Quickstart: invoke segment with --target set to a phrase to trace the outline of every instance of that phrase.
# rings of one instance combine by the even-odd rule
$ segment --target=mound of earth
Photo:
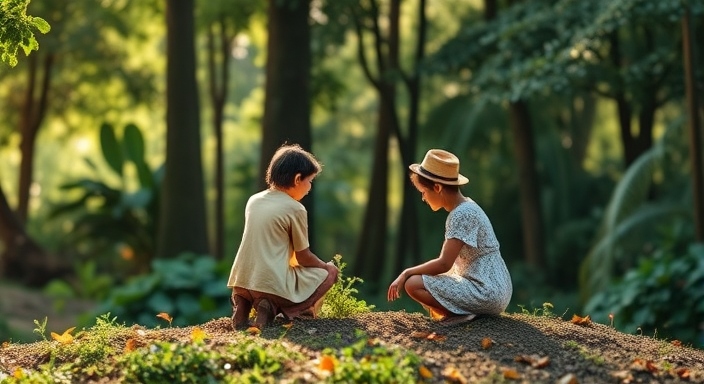
[[[355,341],[359,331],[363,331],[370,339],[382,344],[401,346],[418,354],[428,369],[426,382],[491,383],[496,382],[545,383],[655,383],[704,382],[704,351],[686,346],[674,341],[660,340],[647,336],[625,334],[605,325],[589,322],[580,325],[555,317],[509,314],[492,317],[480,317],[468,323],[445,325],[419,313],[393,312],[374,312],[349,318],[297,320],[284,333],[280,322],[268,327],[257,336],[264,342],[281,340],[313,358],[318,357],[321,350],[332,344],[337,347]],[[12,367],[36,368],[41,362],[35,343],[4,346],[0,352],[0,369],[6,373]],[[208,334],[208,343],[219,345],[234,342],[233,332],[229,318],[220,318],[198,326]],[[194,327],[175,327],[142,331],[150,340],[189,341]],[[291,381],[305,381],[299,369],[287,368],[283,376]],[[116,350],[123,350],[126,339],[114,340]]]

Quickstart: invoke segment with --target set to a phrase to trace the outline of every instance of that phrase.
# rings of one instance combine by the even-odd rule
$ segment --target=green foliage
[[[374,309],[374,305],[369,305],[363,300],[357,298],[358,290],[352,286],[358,283],[363,283],[362,279],[354,276],[352,277],[344,276],[343,271],[346,267],[346,263],[342,262],[342,256],[338,254],[334,256],[333,261],[339,270],[338,279],[325,296],[319,315],[323,318],[343,318],[369,312]]]
[[[621,281],[614,284],[607,289],[593,296],[586,305],[585,310],[594,319],[606,319],[609,314],[613,314],[615,326],[625,332],[634,332],[638,330],[642,333],[677,339],[683,342],[694,344],[698,348],[704,347],[704,334],[701,329],[704,311],[704,245],[695,242],[685,250],[677,249],[675,242],[666,242],[661,247],[654,250],[652,254],[642,257],[637,267],[627,272]]]
[[[33,329],[33,333],[35,333],[39,335],[44,341],[47,341],[46,332],[46,328],[48,320],[48,317],[45,317],[43,321],[44,322],[39,322],[38,320],[34,319],[34,323],[36,327],[37,328]]]
[[[56,351],[56,357],[62,361],[75,361],[86,367],[94,366],[108,357],[113,355],[117,352],[114,348],[113,340],[122,335],[126,334],[129,330],[124,325],[118,324],[116,317],[111,317],[110,313],[106,313],[96,318],[96,323],[86,331],[83,331],[81,339],[68,344],[59,344]]]
[[[326,381],[330,382],[357,383],[405,383],[418,382],[420,379],[417,374],[421,359],[413,353],[396,347],[381,345],[378,340],[370,340],[359,330],[357,336],[358,340],[351,345],[338,350],[326,349],[322,351],[322,356],[331,356],[336,360],[333,371]]]
[[[152,382],[163,383],[170,382],[193,383],[248,382],[273,382],[275,376],[281,372],[286,362],[303,360],[303,356],[299,353],[288,349],[280,344],[265,345],[252,339],[245,339],[226,347],[225,351],[218,351],[201,342],[184,343],[159,342],[134,351],[117,359],[127,382]]]
[[[100,140],[103,159],[112,174],[103,173],[90,159],[84,159],[97,176],[94,180],[86,178],[64,184],[60,188],[65,191],[67,196],[78,196],[74,199],[54,206],[50,217],[55,218],[70,214],[74,221],[74,227],[65,240],[92,256],[105,253],[114,255],[117,247],[123,262],[128,262],[130,272],[145,272],[155,252],[156,225],[159,207],[159,188],[163,174],[163,168],[151,170],[144,157],[144,140],[139,128],[132,124],[125,125],[121,141],[117,136],[114,127],[108,124],[102,124],[100,130]],[[125,171],[131,165],[136,172],[136,180],[131,179]],[[118,180],[118,184],[113,186],[114,180]],[[104,264],[109,261],[101,260]]]
[[[2,61],[12,67],[16,66],[18,62],[17,57],[18,48],[23,48],[25,55],[29,55],[31,51],[38,51],[39,45],[34,35],[35,30],[44,34],[50,31],[50,26],[43,18],[26,15],[26,9],[31,0],[4,0],[0,2],[0,57]]]
[[[174,326],[182,326],[201,323],[230,314],[229,298],[231,293],[227,288],[227,271],[225,265],[219,266],[210,255],[198,255],[191,253],[184,253],[173,259],[157,259],[152,262],[152,273],[133,277],[124,284],[112,290],[106,300],[102,302],[98,309],[99,313],[112,312],[121,319],[151,327],[159,324],[157,313],[166,312],[172,317]]]
[[[54,299],[54,305],[58,311],[66,305],[67,301],[77,298],[96,300],[103,300],[114,285],[115,279],[110,275],[106,273],[100,273],[98,270],[98,263],[94,260],[90,260],[83,263],[76,263],[74,267],[75,278],[70,280],[64,278],[51,280],[43,289],[43,292]]]

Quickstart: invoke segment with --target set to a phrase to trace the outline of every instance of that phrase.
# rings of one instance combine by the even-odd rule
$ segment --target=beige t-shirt
[[[307,212],[304,206],[284,192],[273,190],[265,190],[250,197],[245,208],[245,224],[243,236],[229,276],[228,287],[239,287],[277,295],[299,304],[312,295],[315,290],[327,277],[327,270],[320,268],[299,266],[295,258],[295,251],[300,251],[309,247],[307,217]]]

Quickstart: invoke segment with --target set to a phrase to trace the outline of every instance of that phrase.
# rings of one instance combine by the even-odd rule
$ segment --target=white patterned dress
[[[510,275],[499,250],[499,244],[490,221],[479,205],[471,199],[466,200],[450,212],[446,220],[445,229],[445,239],[457,238],[465,243],[449,272],[438,275],[422,275],[424,285],[433,297],[448,310],[457,314],[498,314],[504,311],[508,305],[512,294],[512,284]]]

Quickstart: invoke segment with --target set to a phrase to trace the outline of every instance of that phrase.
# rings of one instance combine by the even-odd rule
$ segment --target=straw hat
[[[432,181],[442,184],[449,185],[462,185],[468,183],[469,179],[459,173],[459,159],[453,154],[447,151],[439,149],[430,149],[426,154],[423,160],[420,164],[412,164],[408,167],[411,171]]]

